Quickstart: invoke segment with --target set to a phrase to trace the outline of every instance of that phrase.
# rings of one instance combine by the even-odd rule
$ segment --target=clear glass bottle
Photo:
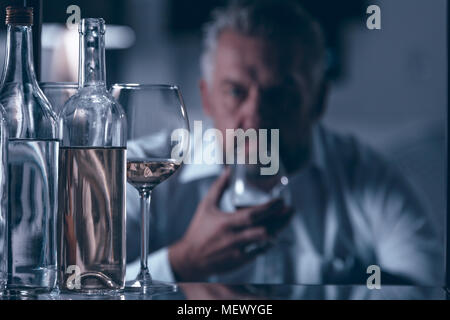
[[[58,160],[59,141],[57,119],[47,99],[39,87],[36,77],[33,64],[32,34],[33,8],[11,7],[6,8],[7,40],[6,57],[0,91],[0,102],[4,107],[9,134],[8,141],[8,282],[8,290],[22,293],[51,291],[56,285],[56,227]]]
[[[4,116],[4,108],[0,103],[0,297],[6,288],[7,276],[7,228],[7,144],[8,134],[6,122]]]
[[[58,276],[60,290],[65,291],[97,294],[124,289],[126,255],[125,251],[126,175],[126,118],[123,109],[107,90],[106,85],[105,60],[105,24],[103,19],[83,19],[80,23],[80,54],[79,91],[67,101],[60,114],[60,126],[63,137],[60,152],[58,248],[59,263]]]

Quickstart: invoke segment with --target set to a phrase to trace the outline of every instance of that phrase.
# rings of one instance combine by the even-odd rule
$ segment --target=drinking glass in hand
[[[276,175],[262,175],[261,170],[262,166],[257,164],[234,164],[232,168],[229,187],[225,192],[220,204],[221,208],[224,212],[233,213],[239,210],[265,204],[277,199],[281,199],[287,207],[291,204],[290,194],[288,190],[288,178],[282,165],[280,163],[280,168]],[[275,244],[275,239],[257,244],[251,244],[244,248],[245,252],[249,253],[255,250],[262,250]]]
[[[237,164],[233,166],[231,189],[231,201],[235,210],[264,204],[278,198],[282,199],[289,204],[288,196],[286,192],[286,188],[288,184],[288,179],[282,166],[276,175],[261,175],[261,165],[241,164]]]
[[[189,146],[189,125],[186,111],[180,91],[176,86],[163,85],[115,84],[110,91],[124,108],[127,115],[128,123],[127,181],[139,191],[141,210],[141,269],[137,279],[126,285],[128,291],[135,291],[145,294],[176,289],[176,285],[159,282],[152,280],[147,263],[149,236],[150,204],[152,191],[158,185],[167,179],[180,168],[182,160],[186,156]]]

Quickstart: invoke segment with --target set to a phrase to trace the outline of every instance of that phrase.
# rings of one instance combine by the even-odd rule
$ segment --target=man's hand
[[[286,225],[292,214],[292,210],[285,207],[282,200],[276,200],[264,205],[239,210],[232,214],[221,212],[217,206],[228,183],[230,171],[227,171],[214,183],[206,197],[199,205],[192,221],[184,237],[178,242],[169,248],[169,259],[176,278],[180,281],[200,281],[213,274],[221,273],[233,270],[245,264],[261,253],[265,249],[254,250],[246,253],[246,248],[252,245],[258,247],[258,244],[267,243],[280,229]]]

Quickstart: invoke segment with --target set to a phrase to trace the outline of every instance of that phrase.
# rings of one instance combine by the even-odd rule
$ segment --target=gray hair
[[[212,21],[205,26],[204,45],[201,61],[201,71],[206,81],[211,83],[215,58],[219,37],[225,31],[232,31],[249,36],[258,36],[282,44],[298,43],[302,49],[303,63],[303,71],[308,73],[315,85],[321,82],[325,73],[325,43],[323,33],[319,24],[297,4],[292,1],[276,0],[242,0],[234,2],[227,7],[218,9],[213,12]]]

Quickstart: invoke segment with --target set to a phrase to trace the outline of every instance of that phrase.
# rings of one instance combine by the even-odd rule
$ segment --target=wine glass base
[[[146,295],[167,294],[177,292],[178,288],[176,284],[159,281],[153,280],[148,281],[137,279],[137,280],[126,282],[125,293],[134,293],[142,295]]]

